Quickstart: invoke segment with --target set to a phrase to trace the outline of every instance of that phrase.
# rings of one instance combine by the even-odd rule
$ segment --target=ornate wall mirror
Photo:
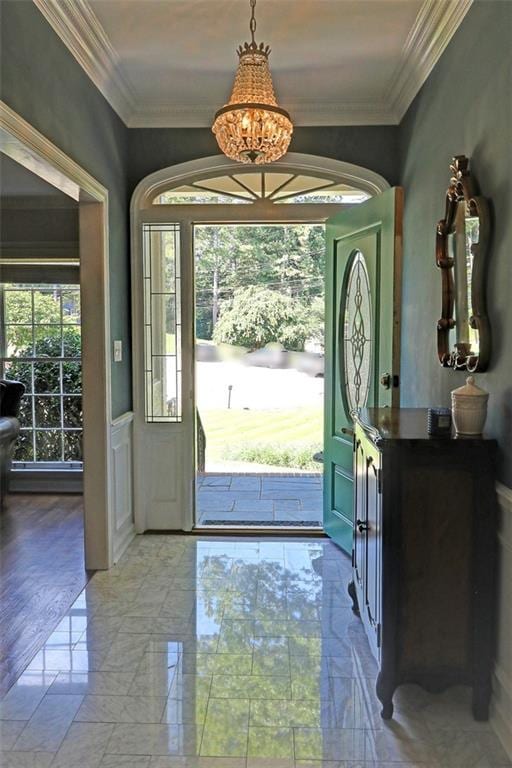
[[[438,222],[436,236],[436,263],[442,272],[442,316],[437,325],[437,341],[438,355],[441,365],[455,369],[466,369],[472,372],[486,370],[489,362],[491,343],[490,326],[486,309],[486,266],[490,227],[488,202],[477,194],[475,182],[469,171],[469,160],[465,155],[453,157],[450,169],[452,175],[446,195],[445,217]]]

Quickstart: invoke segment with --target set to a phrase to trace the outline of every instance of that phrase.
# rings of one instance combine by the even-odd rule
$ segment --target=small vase
[[[469,376],[466,380],[466,384],[452,391],[451,395],[452,403],[452,412],[453,420],[457,435],[466,436],[478,436],[482,434],[487,414],[488,393],[476,385],[473,376]]]

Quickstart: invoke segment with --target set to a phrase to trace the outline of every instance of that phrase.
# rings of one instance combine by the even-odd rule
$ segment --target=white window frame
[[[31,369],[31,386],[24,395],[30,397],[32,416],[30,428],[22,424],[21,432],[30,432],[30,438],[32,443],[33,457],[30,461],[13,459],[13,468],[19,472],[30,470],[47,470],[51,472],[68,468],[75,470],[82,469],[83,463],[82,459],[56,459],[46,460],[37,458],[37,431],[58,431],[61,435],[61,441],[65,440],[65,432],[79,432],[83,435],[83,417],[79,427],[70,427],[65,425],[63,416],[64,412],[63,398],[70,396],[79,397],[82,409],[82,392],[76,393],[64,392],[63,374],[61,374],[59,392],[35,392],[33,387],[34,377],[34,367],[39,363],[55,363],[61,365],[68,362],[80,364],[80,376],[82,359],[80,342],[80,357],[66,357],[61,351],[61,355],[52,358],[40,357],[36,354],[24,357],[8,357],[6,349],[7,341],[4,333],[2,333],[2,361],[0,367],[2,375],[4,375],[5,365],[12,362],[18,362],[29,365]],[[0,306],[2,313],[2,331],[10,324],[5,323],[5,293],[13,290],[30,292],[32,301],[31,321],[32,333],[32,338],[35,339],[35,332],[40,326],[34,321],[34,292],[48,286],[55,287],[61,292],[73,287],[80,293],[80,284],[73,285],[65,283],[37,284],[34,280],[27,283],[13,283],[17,288],[10,288],[11,283],[3,284],[0,288]],[[35,413],[35,401],[37,397],[47,397],[58,398],[60,402],[61,420],[59,426],[42,427],[38,426]],[[68,325],[64,322],[61,304],[59,323],[50,323],[51,327],[60,327],[61,337],[66,327],[81,327],[81,322]],[[61,448],[61,457],[64,452],[64,446],[62,441]]]

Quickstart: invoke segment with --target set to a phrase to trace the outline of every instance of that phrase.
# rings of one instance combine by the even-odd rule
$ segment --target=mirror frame
[[[437,351],[440,365],[456,370],[465,369],[471,372],[485,371],[489,363],[491,351],[491,331],[486,304],[487,261],[490,235],[490,214],[487,200],[478,194],[475,182],[469,170],[469,160],[464,154],[453,157],[450,165],[451,177],[445,200],[445,217],[438,222],[436,230],[436,266],[441,269],[442,281],[442,313],[437,325]],[[450,332],[456,327],[455,306],[455,293],[454,260],[449,251],[449,236],[455,232],[455,226],[457,209],[460,202],[464,202],[468,214],[479,219],[479,240],[471,246],[473,254],[471,293],[472,316],[468,319],[470,327],[478,331],[479,345],[478,353],[472,350],[469,343],[455,343],[454,349],[450,349]]]

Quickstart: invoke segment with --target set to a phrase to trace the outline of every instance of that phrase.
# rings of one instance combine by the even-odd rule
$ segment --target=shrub
[[[32,434],[27,428],[36,427],[36,454],[39,461],[61,460],[64,445],[64,460],[81,460],[81,431],[66,432],[63,445],[60,429],[63,421],[65,427],[78,429],[82,428],[81,375],[81,340],[79,323],[79,294],[75,286],[35,289],[17,289],[11,286],[6,293],[6,315],[9,322],[7,343],[9,356],[13,358],[6,366],[6,377],[22,381],[26,385],[27,395],[21,400],[20,419],[23,428],[17,446],[15,458],[20,461],[34,461]],[[62,391],[65,396],[61,402],[60,395],[62,373]],[[60,328],[61,312],[64,316],[64,325]],[[31,325],[32,318],[35,322],[34,334]],[[39,358],[38,362],[30,362],[33,357]],[[60,362],[60,357],[71,358]]]
[[[213,339],[216,343],[226,343],[249,348],[253,350],[261,348],[270,343],[275,342],[281,343],[288,350],[302,351],[309,332],[307,310],[302,300],[259,286],[236,289],[232,300],[224,304],[214,330]]]
[[[243,443],[239,445],[227,448],[224,452],[223,458],[240,461],[268,465],[314,471],[321,471],[322,465],[313,458],[314,454],[321,450],[319,444],[296,443],[283,443],[285,444],[271,443]]]

